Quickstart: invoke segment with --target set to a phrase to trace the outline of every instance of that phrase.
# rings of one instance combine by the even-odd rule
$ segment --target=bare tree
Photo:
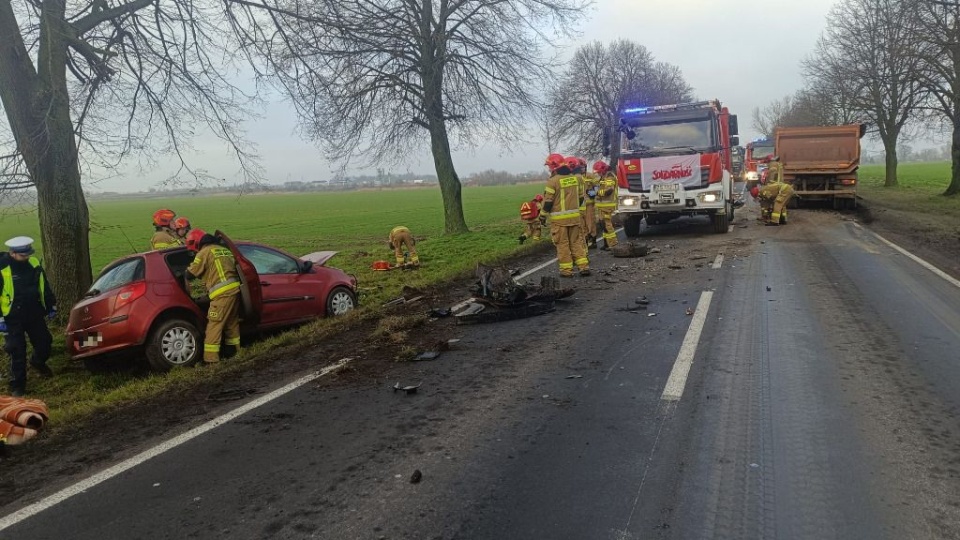
[[[919,23],[924,37],[924,45],[918,52],[918,57],[921,63],[922,82],[930,97],[930,107],[948,121],[952,128],[951,158],[952,170],[950,182],[943,194],[947,196],[955,196],[960,193],[960,4],[953,2],[935,2],[931,0],[916,0],[916,5]]]
[[[580,155],[595,156],[602,153],[602,133],[611,131],[617,126],[619,112],[629,105],[648,106],[692,101],[692,90],[678,67],[662,62],[655,62],[653,56],[643,45],[627,40],[617,40],[607,46],[597,42],[580,47],[575,53],[564,73],[555,80],[550,91],[549,107],[551,122],[556,137],[565,142],[572,151]],[[615,144],[611,150],[619,151]]]
[[[777,127],[786,125],[786,120],[793,106],[793,97],[788,95],[778,100],[773,101],[763,108],[759,107],[755,107],[752,112],[752,127],[768,138],[772,138]]]
[[[168,152],[180,157],[181,172],[198,178],[203,172],[189,167],[183,157],[191,136],[204,129],[222,138],[235,154],[246,174],[258,173],[239,131],[251,98],[226,78],[235,71],[234,59],[243,59],[236,34],[247,35],[253,26],[270,25],[269,14],[279,8],[237,0],[75,0],[0,0],[0,101],[15,143],[0,168],[8,174],[4,189],[32,185],[36,190],[42,244],[48,270],[61,300],[67,305],[80,298],[90,284],[89,215],[81,181],[82,166],[111,167],[136,154],[149,166],[155,152]]]
[[[860,113],[873,124],[884,147],[886,165],[885,186],[897,186],[897,143],[905,126],[917,109],[923,97],[919,76],[919,64],[916,52],[920,45],[920,34],[911,4],[900,0],[844,0],[832,9],[830,16],[831,24],[818,41],[814,55],[804,62],[805,71],[814,78],[827,82],[827,87],[843,88],[849,91],[850,107]]]
[[[258,47],[285,91],[292,97],[308,135],[320,142],[335,159],[359,158],[372,163],[391,163],[404,158],[406,150],[422,146],[424,133],[428,136],[443,199],[446,233],[467,232],[461,201],[461,185],[451,155],[451,138],[467,146],[477,139],[492,139],[505,143],[518,139],[538,108],[532,90],[550,75],[550,62],[544,59],[543,50],[565,31],[562,21],[576,18],[587,4],[587,0],[286,0],[286,13],[275,15],[281,31],[248,36],[252,44]]]

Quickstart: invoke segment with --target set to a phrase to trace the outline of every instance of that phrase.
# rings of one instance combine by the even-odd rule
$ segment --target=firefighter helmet
[[[542,202],[544,198],[543,195],[539,194],[537,194],[534,198],[534,200],[538,202]]]
[[[566,157],[565,163],[568,169],[572,172],[579,168],[580,164],[580,159],[574,156]]]
[[[172,223],[172,229],[191,229],[191,225],[189,221],[186,217],[177,217]]]
[[[206,234],[203,230],[198,228],[199,229],[194,229],[189,232],[186,237],[185,242],[187,249],[194,252],[199,251],[199,244],[201,240]]]
[[[598,174],[603,175],[607,173],[610,169],[609,165],[603,161],[596,161],[593,166],[593,171]]]
[[[154,226],[161,227],[169,227],[176,214],[172,210],[168,209],[161,209],[156,211],[153,215],[153,222]]]
[[[374,262],[371,266],[372,270],[379,271],[386,271],[391,269],[391,264],[387,261],[379,260]]]
[[[560,154],[553,153],[548,156],[545,161],[544,165],[548,167],[552,171],[564,165],[565,161],[564,157]]]
[[[755,199],[759,197],[759,190],[758,186],[753,186],[750,190],[750,192],[751,196]]]

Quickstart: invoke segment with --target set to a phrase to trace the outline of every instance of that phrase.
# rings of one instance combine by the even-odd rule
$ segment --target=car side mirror
[[[730,115],[729,120],[729,130],[731,135],[738,135],[738,124],[737,115]]]
[[[732,136],[730,139],[730,144],[732,147],[739,146],[739,138],[736,136]]]
[[[313,262],[308,260],[306,261],[301,261],[300,266],[300,273],[307,273],[311,270],[313,266]]]

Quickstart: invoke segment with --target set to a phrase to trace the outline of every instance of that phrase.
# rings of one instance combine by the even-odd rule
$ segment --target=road
[[[396,365],[389,379],[330,385],[318,379],[58,503],[16,515],[17,505],[4,509],[0,537],[20,540],[55,538],[603,539],[772,538],[849,539],[958,538],[960,525],[960,288],[891,247],[855,222],[832,212],[794,211],[788,227],[759,227],[753,208],[741,213],[728,235],[712,235],[708,223],[690,219],[645,230],[642,240],[661,251],[642,259],[619,259],[591,251],[595,276],[573,280],[579,292],[546,316],[487,325],[442,327],[461,341],[435,361]],[[424,385],[413,395],[390,391],[393,379]],[[423,480],[411,484],[413,471],[421,471]]]

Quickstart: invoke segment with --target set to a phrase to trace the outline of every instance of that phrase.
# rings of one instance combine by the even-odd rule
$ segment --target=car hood
[[[325,264],[328,260],[338,253],[337,251],[318,251],[299,257],[303,260],[312,262],[314,265],[321,266]]]

